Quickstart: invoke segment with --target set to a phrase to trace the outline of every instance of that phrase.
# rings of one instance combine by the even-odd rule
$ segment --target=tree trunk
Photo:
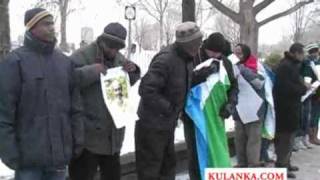
[[[191,21],[195,22],[195,0],[182,0],[182,22]]]
[[[258,42],[259,28],[257,23],[255,23],[245,22],[240,25],[240,42],[246,44],[250,47],[253,54],[256,55],[257,55],[258,49]]]
[[[2,60],[5,55],[9,52],[11,47],[10,38],[10,33],[9,14],[9,0],[0,0],[0,61]]]
[[[160,37],[160,42],[159,43],[161,49],[162,47],[164,44],[163,45],[164,33],[163,31],[164,27],[163,29],[164,24],[163,19],[164,19],[163,15],[164,14],[160,15],[159,20],[159,24],[160,28],[159,26],[160,31],[159,29]]]
[[[253,11],[253,1],[240,1],[240,7],[241,21],[239,25],[240,25],[240,42],[245,44],[249,46],[251,50],[251,52],[255,55],[257,55],[258,49],[258,42],[259,26],[257,21],[255,17],[256,16]]]
[[[61,18],[60,27],[60,31],[61,35],[60,40],[60,47],[62,51],[66,52],[70,51],[69,50],[67,42],[66,28],[67,26],[67,16],[68,2],[67,2],[60,4],[60,14]]]

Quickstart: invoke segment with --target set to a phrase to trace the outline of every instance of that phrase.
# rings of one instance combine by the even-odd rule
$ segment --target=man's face
[[[310,56],[314,59],[318,59],[319,55],[319,50],[313,50],[315,51],[311,53]]]
[[[208,57],[218,59],[222,56],[222,53],[220,52],[216,52],[211,50],[205,49],[205,51]]]
[[[47,16],[38,22],[31,30],[31,32],[34,36],[42,41],[49,42],[54,42],[55,40],[55,31],[53,17],[51,16]]]
[[[103,52],[105,57],[112,60],[113,59],[114,59],[119,51],[119,49],[117,48],[113,48],[107,47],[109,46],[105,43],[103,42],[101,43]]]
[[[302,62],[303,61],[305,57],[304,52],[298,52],[294,53],[295,58],[300,61]]]
[[[190,56],[195,57],[198,53],[200,47],[202,43],[202,38],[201,38],[199,39],[198,39],[183,45],[183,48],[185,49],[185,53],[186,51]]]
[[[241,62],[243,59],[243,54],[242,50],[240,46],[236,46],[234,50],[234,53],[239,59]]]

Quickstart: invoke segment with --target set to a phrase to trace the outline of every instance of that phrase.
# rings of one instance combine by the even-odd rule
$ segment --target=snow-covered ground
[[[0,180],[8,180],[13,179],[14,172],[6,167],[1,161],[0,159]]]

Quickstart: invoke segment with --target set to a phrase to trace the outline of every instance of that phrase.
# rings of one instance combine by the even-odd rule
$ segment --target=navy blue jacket
[[[82,129],[82,106],[79,92],[73,82],[73,66],[71,61],[62,53],[54,49],[54,43],[50,44],[44,43],[35,38],[27,31],[24,46],[11,52],[0,65],[0,157],[4,163],[13,169],[29,167],[63,167],[67,165],[72,156],[73,149],[76,145],[80,146],[83,140]]]

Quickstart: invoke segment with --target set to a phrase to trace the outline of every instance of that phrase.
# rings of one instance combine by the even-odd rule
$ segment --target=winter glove
[[[135,64],[133,62],[129,61],[125,61],[125,63],[123,65],[123,70],[124,70],[129,73],[131,72],[135,72],[137,68]]]
[[[220,110],[220,114],[221,118],[225,119],[229,118],[233,113],[234,115],[235,109],[235,108],[232,104],[228,103]]]

